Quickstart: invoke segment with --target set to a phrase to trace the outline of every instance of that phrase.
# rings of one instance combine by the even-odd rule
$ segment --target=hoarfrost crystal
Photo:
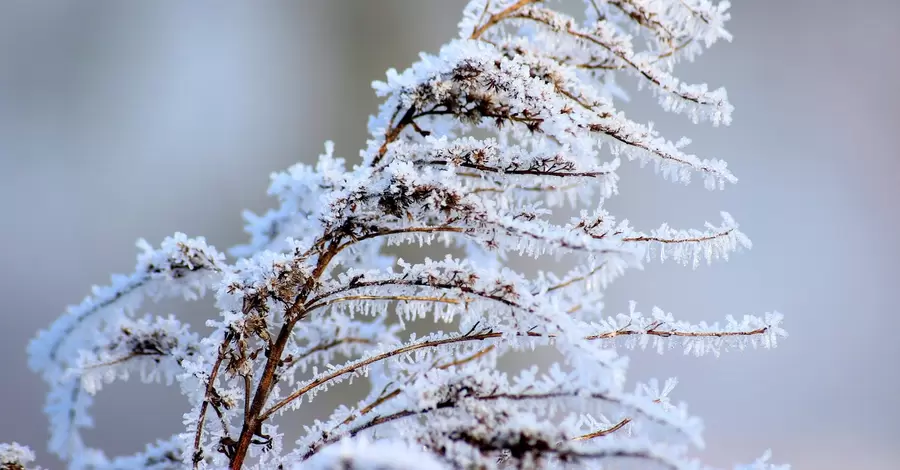
[[[618,195],[620,159],[650,163],[665,179],[687,184],[695,174],[712,190],[737,182],[724,161],[690,154],[687,139],[671,140],[649,125],[630,120],[617,106],[625,95],[617,83],[629,76],[657,96],[662,109],[715,125],[731,123],[733,110],[724,89],[684,82],[673,74],[679,60],[692,60],[719,39],[727,39],[728,3],[705,0],[586,0],[583,18],[568,17],[539,0],[473,0],[465,7],[457,38],[400,73],[390,69],[385,80],[372,84],[383,102],[369,123],[370,138],[359,165],[349,167],[329,141],[315,165],[298,164],[273,176],[269,191],[279,206],[262,215],[245,214],[249,243],[231,250],[232,261],[202,240],[176,233],[156,250],[143,241],[134,273],[117,277],[68,310],[29,345],[30,365],[49,384],[50,450],[75,469],[286,468],[597,468],[622,462],[644,468],[706,469],[690,453],[704,445],[701,421],[671,399],[675,379],[626,386],[627,348],[681,351],[697,355],[776,345],[785,334],[780,314],[728,316],[721,322],[692,324],[656,306],[642,314],[635,304],[606,313],[603,293],[619,275],[648,261],[670,259],[695,268],[751,246],[729,213],[701,229],[674,229],[665,224],[643,232],[604,210],[605,201]],[[135,456],[111,457],[84,444],[80,431],[92,425],[88,407],[108,383],[132,377],[178,384],[187,399],[183,432],[149,445]],[[343,381],[365,381],[369,391],[361,401],[341,405],[326,419],[306,424],[305,435],[290,443],[278,426],[286,417]],[[202,338],[172,316],[143,315],[144,300],[180,297],[193,300],[212,292],[220,315],[206,321],[212,332]],[[557,350],[561,361],[549,367],[500,372],[499,359],[538,347]],[[436,242],[467,256],[408,261],[385,254],[387,245],[426,245]],[[571,268],[525,275],[506,265],[511,256],[558,259]],[[8,470],[30,466],[34,454],[18,444],[0,445],[0,468]],[[428,335],[409,333],[411,323],[435,322]],[[746,468],[774,468],[767,453]],[[573,208],[578,215],[563,224],[557,215]]]

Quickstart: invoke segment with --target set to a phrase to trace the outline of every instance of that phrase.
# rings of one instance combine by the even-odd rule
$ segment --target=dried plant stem
[[[373,86],[383,102],[371,120],[363,164],[350,167],[329,142],[315,166],[300,163],[273,175],[269,193],[278,199],[280,207],[246,218],[250,242],[233,250],[234,262],[200,238],[177,233],[155,248],[143,241],[134,271],[94,290],[80,304],[71,306],[29,346],[29,364],[50,386],[51,451],[77,468],[137,470],[150,467],[281,468],[304,466],[389,469],[551,466],[578,468],[624,458],[676,469],[691,466],[684,442],[703,442],[694,418],[667,405],[674,381],[639,383],[633,393],[622,389],[627,363],[610,350],[618,347],[663,350],[676,346],[696,355],[761,346],[771,348],[785,335],[778,312],[712,323],[683,321],[654,306],[652,314],[604,312],[604,289],[627,269],[643,266],[643,255],[690,265],[721,259],[752,244],[729,215],[703,229],[675,229],[664,223],[647,233],[634,230],[626,218],[609,213],[603,203],[620,192],[619,165],[625,158],[651,164],[664,178],[687,184],[696,172],[711,191],[737,181],[723,160],[699,157],[684,150],[690,139],[671,140],[649,124],[632,121],[618,107],[617,69],[652,87],[663,109],[715,124],[730,124],[732,108],[725,91],[674,77],[674,64],[729,36],[727,2],[672,0],[587,0],[584,21],[543,6],[541,0],[471,0],[463,13],[458,38]],[[135,456],[111,459],[86,445],[80,431],[90,423],[91,397],[112,381],[139,373],[143,381],[176,380],[191,405],[183,432],[148,446]],[[371,382],[372,390],[354,407],[335,407],[326,420],[316,420],[290,450],[275,419],[338,384],[359,378]],[[141,314],[146,300],[198,299],[212,291],[219,314],[206,322],[213,332],[200,335],[176,318]],[[497,369],[506,356],[534,347],[552,347],[565,359],[543,370],[535,365],[512,376]],[[579,258],[566,274],[516,272],[509,255]],[[394,256],[386,246],[453,242],[465,254],[411,261]],[[418,337],[408,326],[430,317],[462,327]],[[29,449],[0,443],[0,462],[30,463]],[[566,223],[556,209],[564,204],[579,211]]]
[[[469,39],[479,39],[482,34],[493,26],[499,23],[519,9],[529,4],[533,3],[537,0],[519,0],[518,2],[495,14],[490,16],[484,23],[473,31]],[[489,8],[488,4],[485,11]]]
[[[217,358],[212,368],[208,380],[207,378],[205,398],[201,405],[200,412],[196,429],[194,442],[193,463],[194,468],[197,468],[203,457],[200,447],[206,412],[213,397],[215,381],[222,363],[228,350],[227,348],[228,344],[231,340],[227,333],[219,348]]]
[[[575,438],[572,440],[586,440],[593,439],[599,437],[603,437],[613,433],[619,430],[632,421],[630,418],[625,418],[620,421],[612,426],[608,428],[599,430],[595,432],[586,434]]]
[[[327,268],[331,260],[336,254],[340,241],[339,237],[329,240],[327,251],[321,254],[312,276],[301,289],[293,304],[285,313],[285,320],[276,340],[267,353],[268,358],[254,396],[248,418],[244,421],[241,433],[233,455],[230,460],[231,470],[240,470],[245,459],[254,435],[258,434],[262,423],[267,418],[268,414],[263,416],[262,411],[273,388],[277,382],[275,378],[277,368],[282,364],[283,352],[291,337],[294,326],[306,315],[305,304],[306,298]]]
[[[425,341],[408,345],[367,358],[338,369],[309,383],[283,399],[261,414],[263,420],[268,418],[292,402],[300,398],[310,391],[341,376],[353,373],[380,361],[413,351],[471,341],[481,341],[503,337],[505,333],[495,332],[487,332],[442,339]],[[605,333],[588,336],[584,339],[591,340],[611,339],[620,336],[624,336],[644,334],[662,337],[710,337],[751,336],[764,334],[767,328],[762,328],[750,331],[723,332],[719,331],[704,332],[676,331],[661,331],[657,329],[663,324],[657,323],[647,330],[636,331],[625,328]],[[555,336],[529,332],[519,334],[523,336],[552,338]]]

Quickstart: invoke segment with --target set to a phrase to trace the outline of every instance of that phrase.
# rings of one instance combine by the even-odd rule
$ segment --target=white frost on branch
[[[12,443],[0,443],[0,470],[21,470],[30,469],[37,470],[37,468],[29,466],[35,459],[35,453],[28,447],[14,442]]]
[[[705,0],[586,0],[584,18],[569,17],[540,0],[472,0],[463,12],[459,38],[372,86],[384,101],[369,122],[369,139],[359,165],[349,167],[329,141],[315,165],[300,164],[272,175],[269,191],[278,206],[261,215],[245,214],[249,243],[231,250],[230,261],[201,239],[175,234],[154,250],[144,242],[133,274],[117,277],[68,310],[29,345],[30,365],[49,384],[50,449],[74,469],[374,468],[394,469],[639,467],[643,468],[706,469],[691,453],[704,446],[702,422],[670,397],[676,382],[651,380],[626,389],[627,349],[681,350],[693,356],[772,346],[786,335],[780,314],[728,316],[721,323],[686,322],[656,307],[645,316],[632,303],[627,313],[609,316],[603,293],[615,279],[649,259],[670,260],[696,268],[752,246],[731,216],[723,212],[721,224],[683,230],[664,225],[644,233],[604,208],[623,183],[617,173],[622,159],[650,163],[666,179],[686,183],[697,174],[711,190],[737,181],[724,161],[699,157],[685,151],[690,139],[670,140],[652,126],[628,119],[618,105],[627,98],[618,84],[626,76],[655,93],[663,109],[713,124],[730,124],[732,109],[724,90],[686,82],[674,75],[677,62],[693,59],[719,39],[727,40],[728,3]],[[147,382],[177,383],[187,400],[182,431],[131,456],[110,457],[84,444],[80,431],[93,425],[89,406],[106,385],[135,375]],[[367,384],[364,398],[337,406],[292,443],[278,425],[344,381]],[[213,290],[218,313],[206,319],[207,334],[197,334],[173,317],[144,315],[143,299],[198,298]],[[507,358],[538,349],[560,359],[548,367],[501,372]],[[34,458],[29,450],[14,444],[0,446],[0,470],[22,470]],[[404,261],[388,253],[392,245],[431,245],[442,254],[411,252]],[[514,255],[539,259],[541,270],[530,276],[507,265]],[[744,469],[780,469],[766,455]],[[558,274],[553,260],[571,265]],[[565,204],[578,213],[566,221]]]
[[[293,470],[329,470],[337,468],[352,470],[444,470],[450,468],[433,455],[416,446],[400,441],[384,440],[348,439],[328,448],[307,462],[294,464],[285,468]]]

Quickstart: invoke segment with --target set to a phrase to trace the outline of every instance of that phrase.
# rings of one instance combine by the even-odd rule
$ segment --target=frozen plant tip
[[[154,249],[143,242],[134,272],[99,288],[38,335],[29,347],[30,365],[49,384],[50,450],[74,469],[298,469],[613,468],[706,469],[691,454],[703,445],[701,422],[669,399],[675,380],[626,386],[624,348],[678,349],[696,355],[753,347],[772,347],[785,335],[778,312],[692,325],[657,307],[640,314],[635,303],[616,316],[603,312],[603,292],[616,277],[646,261],[670,259],[691,266],[722,259],[751,245],[729,214],[700,231],[661,227],[642,232],[604,210],[604,202],[618,193],[620,158],[651,164],[664,178],[687,184],[695,174],[712,190],[737,182],[722,160],[700,158],[645,124],[628,119],[615,105],[624,96],[616,81],[627,75],[656,94],[663,109],[715,125],[731,123],[732,108],[724,90],[684,82],[673,75],[675,64],[730,36],[724,28],[729,3],[704,0],[586,0],[584,16],[570,17],[537,0],[473,0],[465,7],[458,38],[373,86],[383,102],[369,123],[370,138],[359,165],[349,167],[329,142],[315,166],[300,164],[273,176],[270,191],[279,205],[261,216],[247,214],[250,243],[232,250],[231,260],[201,239],[176,234]],[[86,445],[80,433],[92,424],[89,409],[94,396],[107,384],[136,374],[143,380],[177,383],[188,402],[183,432],[151,444],[135,456],[111,457]],[[340,382],[364,380],[369,391],[362,400],[337,407],[327,419],[307,423],[303,437],[288,443],[278,424]],[[203,338],[174,318],[142,314],[145,299],[196,299],[212,291],[220,314],[206,322],[213,332]],[[558,352],[560,363],[506,373],[498,370],[498,359],[541,346]],[[437,243],[465,256],[402,260],[388,255],[386,245]],[[520,274],[505,264],[512,256],[551,257],[574,266],[564,273]],[[24,469],[34,459],[30,450],[16,444],[0,446],[0,469]],[[409,324],[425,319],[441,325],[423,336],[409,332]],[[578,214],[565,223],[552,216],[564,206]],[[746,468],[771,470],[767,454]]]

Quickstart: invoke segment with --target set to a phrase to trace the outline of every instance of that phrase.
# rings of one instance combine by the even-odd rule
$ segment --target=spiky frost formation
[[[706,224],[705,230],[658,228],[643,233],[605,211],[603,202],[618,194],[620,157],[652,165],[664,178],[687,184],[695,174],[712,190],[737,181],[722,160],[701,158],[685,150],[689,140],[670,141],[651,126],[634,121],[616,108],[618,78],[629,75],[658,96],[662,109],[714,124],[730,124],[732,109],[724,90],[684,82],[673,74],[676,62],[694,58],[719,39],[727,39],[728,3],[703,0],[587,0],[584,19],[569,17],[536,0],[474,0],[465,8],[457,39],[373,86],[384,102],[369,123],[370,138],[359,165],[349,169],[329,142],[315,166],[299,164],[273,177],[269,192],[280,206],[260,216],[246,214],[250,242],[231,251],[237,258],[232,264],[204,241],[177,234],[154,250],[144,243],[134,273],[116,278],[65,313],[30,345],[31,366],[49,383],[50,449],[77,469],[174,468],[598,468],[621,463],[649,468],[701,469],[689,451],[703,445],[701,422],[669,399],[675,380],[625,386],[626,359],[616,351],[622,348],[678,349],[697,355],[776,344],[785,334],[780,313],[726,318],[725,323],[688,323],[657,307],[642,315],[633,302],[625,313],[610,315],[603,309],[603,290],[627,269],[656,258],[693,266],[726,258],[751,244],[732,217],[723,211],[721,225]],[[135,456],[111,458],[83,443],[79,430],[92,424],[87,407],[105,384],[137,373],[144,381],[178,382],[189,403],[184,432],[149,445]],[[309,423],[298,442],[285,442],[277,422],[342,381],[367,381],[370,393],[361,401],[336,408],[328,419]],[[202,339],[173,317],[136,316],[145,298],[198,297],[213,290],[220,315],[206,322],[214,331]],[[409,262],[383,254],[385,245],[434,242],[461,246],[468,256]],[[543,371],[535,367],[509,374],[496,371],[500,357],[539,347],[556,349],[563,360]],[[503,265],[509,255],[561,258],[575,265],[562,275],[547,270],[530,277]],[[0,447],[3,469],[24,468],[32,454],[17,446]],[[427,318],[442,326],[423,336],[407,333],[408,323]],[[563,224],[551,215],[566,203],[580,214]],[[769,469],[768,454],[746,468]]]
[[[0,444],[0,470],[41,470],[37,467],[30,466],[35,459],[34,452],[26,446],[14,442],[9,444],[4,443]]]

